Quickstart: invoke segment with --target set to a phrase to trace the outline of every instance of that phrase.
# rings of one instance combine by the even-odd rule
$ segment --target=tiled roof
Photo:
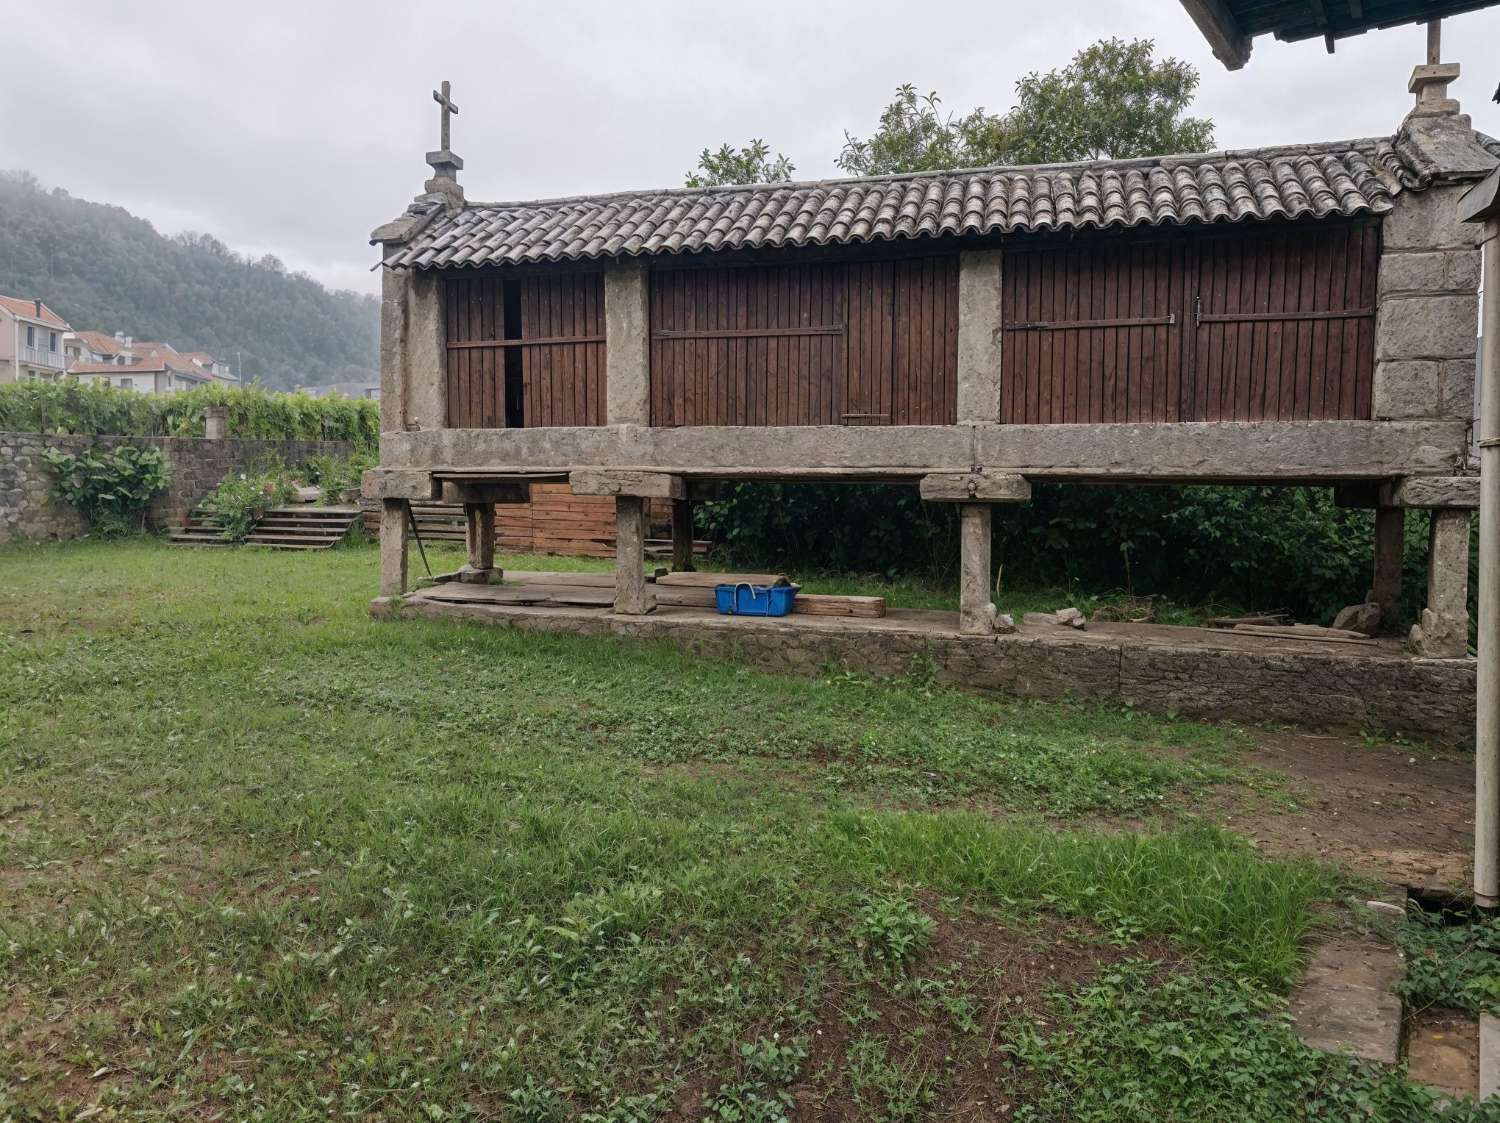
[[[112,336],[99,331],[89,330],[82,330],[74,333],[80,341],[92,352],[107,355],[115,355],[123,351],[123,343]]]
[[[940,236],[1254,220],[1387,212],[1401,189],[1422,186],[1422,170],[1411,167],[1388,138],[1327,144],[1114,161],[998,168],[800,183],[626,193],[518,203],[471,204],[455,214],[435,219],[385,261],[395,268],[454,267],[655,255],[728,249],[863,243]]]
[[[65,330],[71,330],[70,325],[43,303],[40,304],[41,314],[37,314],[38,302],[33,299],[18,298],[0,295],[0,307],[3,307],[14,315],[31,319]]]
[[[149,361],[126,364],[109,363],[76,362],[67,369],[69,374],[98,374],[127,375],[135,373],[164,373],[168,367],[158,359]]]

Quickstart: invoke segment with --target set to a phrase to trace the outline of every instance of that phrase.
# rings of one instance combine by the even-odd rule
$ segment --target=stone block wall
[[[123,445],[160,448],[170,468],[169,488],[153,502],[146,515],[149,528],[160,530],[184,524],[191,509],[228,474],[251,470],[269,456],[294,466],[312,455],[349,455],[353,448],[348,442],[316,440],[268,440],[60,435],[33,433],[0,433],[0,542],[81,537],[88,532],[87,523],[75,509],[50,499],[55,480],[41,456],[49,447],[74,455],[92,446],[117,447]]]
[[[1424,191],[1404,193],[1383,224],[1379,284],[1373,404],[1375,419],[1473,419],[1476,368],[1477,302],[1481,262],[1474,228],[1457,221],[1457,201],[1470,184],[1435,185]]]

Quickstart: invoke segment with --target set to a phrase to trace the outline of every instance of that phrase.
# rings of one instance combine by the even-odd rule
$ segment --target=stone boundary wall
[[[1367,654],[1216,648],[1204,644],[1057,630],[996,636],[974,636],[923,629],[830,622],[793,627],[777,622],[666,613],[631,618],[595,611],[376,598],[369,610],[377,619],[407,615],[470,620],[531,631],[665,641],[699,657],[738,660],[769,672],[817,674],[830,667],[887,677],[907,675],[915,668],[930,668],[939,681],[1026,697],[1125,702],[1152,712],[1257,723],[1284,723],[1309,728],[1408,733],[1442,744],[1473,745],[1476,674],[1475,659],[1431,660],[1391,653]]]
[[[81,513],[50,498],[55,479],[43,461],[41,453],[50,447],[73,455],[93,446],[116,447],[124,445],[160,448],[171,468],[169,488],[153,502],[147,513],[147,525],[156,531],[184,524],[191,509],[229,473],[249,470],[270,454],[293,466],[312,455],[349,455],[353,449],[349,442],[321,440],[267,440],[0,433],[0,543],[22,540],[77,538],[89,530]]]

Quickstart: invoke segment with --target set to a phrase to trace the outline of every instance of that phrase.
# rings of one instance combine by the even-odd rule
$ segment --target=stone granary
[[[1412,639],[1426,657],[1464,657],[1469,514],[1478,494],[1470,471],[1479,263],[1475,232],[1456,218],[1457,197],[1498,162],[1500,144],[1476,132],[1445,92],[1450,68],[1418,68],[1418,104],[1393,136],[1253,150],[740,187],[631,192],[514,203],[469,202],[446,133],[421,196],[371,237],[384,255],[381,466],[365,477],[366,495],[383,500],[381,594],[407,589],[406,503],[445,495],[470,512],[470,576],[484,581],[493,567],[493,504],[521,500],[530,481],[568,479],[577,493],[615,495],[619,519],[616,616],[651,613],[653,588],[642,578],[642,502],[667,497],[685,526],[693,500],[732,479],[908,482],[930,501],[960,505],[962,544],[959,635],[993,631],[989,547],[992,504],[1027,501],[1032,481],[1328,485],[1378,511],[1372,600],[1393,611],[1399,593],[1403,508],[1433,509],[1428,610]]]

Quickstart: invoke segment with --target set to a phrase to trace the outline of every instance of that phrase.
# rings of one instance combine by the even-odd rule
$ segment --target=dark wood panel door
[[[1198,247],[1195,356],[1196,376],[1186,414],[1192,420],[1289,420],[1356,419],[1371,417],[1376,281],[1379,248],[1378,227],[1345,225],[1205,241]]]
[[[651,274],[651,417],[654,425],[836,425],[844,406],[844,377],[848,308],[848,267],[840,263],[831,265],[665,270]]]
[[[1196,231],[1175,236],[1073,242],[1007,251],[1003,268],[1002,422],[1031,424],[1255,420],[1361,419],[1371,417],[1378,226],[1342,224],[1226,232]]]

